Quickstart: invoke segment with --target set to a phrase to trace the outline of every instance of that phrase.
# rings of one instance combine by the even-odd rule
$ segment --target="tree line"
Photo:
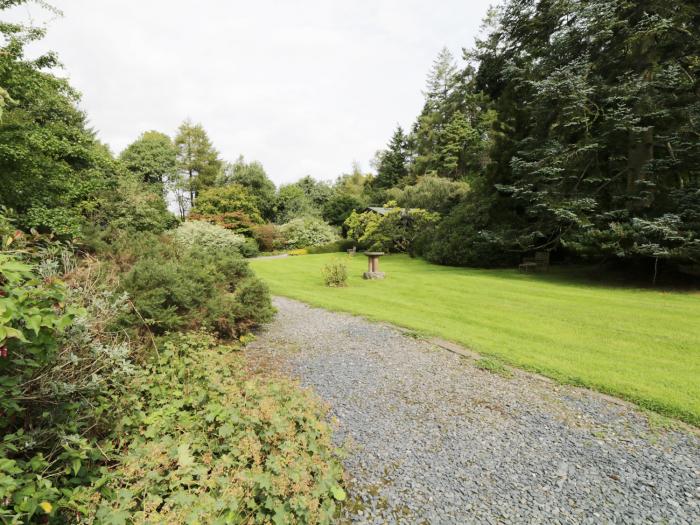
[[[75,232],[91,224],[106,224],[119,218],[118,202],[135,199],[150,209],[165,209],[165,196],[175,199],[180,215],[209,220],[243,232],[263,223],[282,224],[299,217],[315,216],[341,228],[354,210],[387,204],[439,213],[441,217],[416,240],[413,251],[437,263],[482,266],[511,266],[536,251],[548,251],[561,260],[608,261],[661,265],[694,274],[700,262],[700,6],[689,0],[675,2],[612,0],[510,0],[487,15],[482,36],[457,61],[446,48],[438,55],[427,77],[422,110],[408,130],[398,127],[373,162],[374,173],[364,173],[359,167],[329,183],[307,178],[276,188],[259,162],[223,162],[201,125],[185,121],[174,138],[149,130],[116,157],[96,139],[76,105],[78,95],[67,82],[46,72],[58,62],[53,52],[28,61],[23,50],[27,43],[41,36],[40,30],[25,31],[13,24],[1,25],[7,42],[0,60],[0,83],[4,114],[0,129],[0,203],[14,211],[21,225],[62,233]],[[137,183],[155,191],[136,199]]]
[[[522,255],[542,249],[573,260],[610,260],[631,263],[665,261],[682,272],[699,273],[700,257],[700,5],[695,1],[557,0],[511,0],[487,14],[483,36],[464,54],[461,68],[446,49],[440,53],[428,77],[424,107],[408,134],[398,127],[386,149],[380,153],[375,187],[407,189],[429,177],[467,182],[470,190],[447,211],[424,245],[423,254],[439,263],[485,266],[515,264]]]

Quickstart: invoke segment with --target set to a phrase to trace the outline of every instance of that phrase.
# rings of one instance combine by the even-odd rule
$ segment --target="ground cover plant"
[[[329,523],[337,512],[337,502],[346,499],[341,485],[341,468],[330,442],[330,428],[324,420],[326,412],[309,391],[301,391],[293,382],[251,375],[246,369],[244,360],[236,345],[221,343],[207,333],[190,333],[171,336],[158,342],[159,352],[134,378],[123,401],[130,408],[116,425],[116,432],[125,436],[117,452],[118,461],[104,486],[103,495],[90,518],[104,524],[135,523]]]
[[[380,264],[387,277],[384,281],[364,281],[361,276],[367,265],[365,257],[348,258],[349,284],[347,288],[327,288],[320,276],[321,267],[337,256],[322,254],[275,260],[256,260],[251,263],[257,274],[267,282],[273,293],[298,299],[317,306],[354,313],[443,337],[463,344],[485,355],[492,355],[508,363],[539,372],[562,381],[590,387],[631,400],[642,406],[699,425],[700,420],[700,331],[700,296],[696,293],[675,293],[591,284],[567,279],[557,274],[521,274],[514,270],[484,270],[438,266],[402,255],[381,257]]]

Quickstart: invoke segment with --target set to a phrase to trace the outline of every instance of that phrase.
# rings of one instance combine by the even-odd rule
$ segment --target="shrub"
[[[232,232],[220,226],[218,226],[202,221],[187,221],[180,225],[173,233],[173,238],[177,244],[186,249],[194,249],[199,251],[214,250],[220,250],[232,252],[240,252],[241,248],[245,241],[243,236]]]
[[[240,212],[249,218],[255,225],[263,222],[256,204],[256,199],[246,188],[239,184],[234,183],[223,186],[207,188],[201,191],[196,199],[194,208],[190,211],[194,213],[204,215],[217,215],[235,212]]]
[[[128,314],[122,321],[127,325],[138,324],[141,317],[156,334],[190,328],[206,328],[214,330],[223,337],[237,336],[259,323],[265,322],[271,318],[273,311],[266,286],[253,276],[244,259],[236,252],[213,250],[202,252],[198,250],[189,250],[181,253],[153,253],[139,259],[122,281],[122,287],[131,297],[136,311]]]
[[[280,227],[280,231],[285,240],[285,246],[288,248],[303,248],[321,245],[331,242],[337,239],[337,233],[335,229],[319,218],[311,217],[303,217],[294,219]]]
[[[428,238],[424,240],[424,255],[427,260],[438,263],[459,266],[491,267],[496,266],[511,266],[517,264],[519,257],[518,251],[509,248],[505,243],[502,236],[491,230],[487,229],[488,219],[484,203],[472,202],[468,199],[454,208],[449,215],[438,224]]]
[[[283,242],[283,238],[278,226],[272,223],[254,226],[252,229],[253,238],[257,241],[259,249],[264,252],[269,252],[280,248]]]
[[[320,404],[308,391],[302,391],[291,381],[251,377],[235,347],[217,345],[213,338],[205,334],[175,335],[160,342],[160,353],[133,382],[133,390],[124,403],[132,406],[132,412],[122,420],[117,432],[122,435],[119,460],[91,519],[97,523],[114,523],[115,515],[127,523],[292,523],[330,524],[337,512],[337,501],[346,499],[341,484],[341,468],[330,439],[330,429]]]
[[[359,214],[353,212],[346,222],[348,229],[348,235],[359,244],[366,246],[371,250],[378,250],[386,252],[405,252],[414,255],[416,244],[420,238],[430,231],[439,218],[439,214],[420,209],[409,209],[393,208],[384,216],[370,211]]]
[[[243,257],[247,258],[258,257],[260,250],[259,252],[258,244],[255,239],[250,238],[246,238],[244,242],[239,249],[240,252]]]
[[[188,219],[192,221],[202,221],[210,223],[240,234],[250,234],[256,223],[247,215],[244,212],[238,211],[228,212],[218,214],[202,214],[195,212],[189,212]]]
[[[147,232],[160,233],[176,226],[179,221],[168,209],[162,193],[162,186],[143,183],[134,174],[120,176],[115,189],[107,195],[101,210],[93,217],[91,222],[102,228],[108,228],[130,232]]]
[[[23,261],[15,254],[0,254],[0,380],[3,394],[0,398],[0,435],[0,523],[66,522],[75,520],[77,509],[82,509],[90,486],[102,476],[105,447],[97,444],[110,430],[119,409],[111,404],[123,391],[135,368],[130,359],[130,347],[104,327],[125,308],[125,297],[102,290],[89,271],[82,278],[72,277],[74,285],[70,289],[57,277],[64,267],[73,266],[64,250],[43,249],[32,253],[32,259]],[[25,259],[30,250],[23,250]]]
[[[346,252],[354,247],[358,247],[358,243],[353,239],[342,239],[330,243],[318,246],[308,248],[307,251],[310,254],[320,254],[329,253]]]
[[[323,267],[322,272],[323,278],[326,286],[331,287],[343,287],[347,286],[348,273],[347,264],[343,261],[337,259],[328,263]]]

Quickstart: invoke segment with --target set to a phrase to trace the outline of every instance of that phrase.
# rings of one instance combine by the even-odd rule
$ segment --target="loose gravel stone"
[[[352,503],[346,506],[344,519],[354,523],[692,523],[700,523],[700,437],[688,430],[652,430],[645,415],[630,406],[589,391],[539,380],[536,376],[519,372],[508,378],[475,367],[472,362],[393,327],[345,314],[333,313],[284,298],[274,298],[278,313],[247,352],[277,364],[327,401],[337,422],[335,441],[349,452],[345,461]]]

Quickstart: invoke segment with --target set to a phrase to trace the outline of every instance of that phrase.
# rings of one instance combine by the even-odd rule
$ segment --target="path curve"
[[[251,356],[274,364],[316,391],[329,404],[338,424],[334,439],[349,451],[345,462],[353,504],[347,507],[345,520],[360,523],[700,523],[700,437],[687,431],[654,429],[639,411],[582,389],[545,382],[522,372],[508,378],[475,367],[473,362],[384,324],[373,323],[357,317],[314,308],[293,300],[278,297],[273,299],[279,313],[248,349]]]

